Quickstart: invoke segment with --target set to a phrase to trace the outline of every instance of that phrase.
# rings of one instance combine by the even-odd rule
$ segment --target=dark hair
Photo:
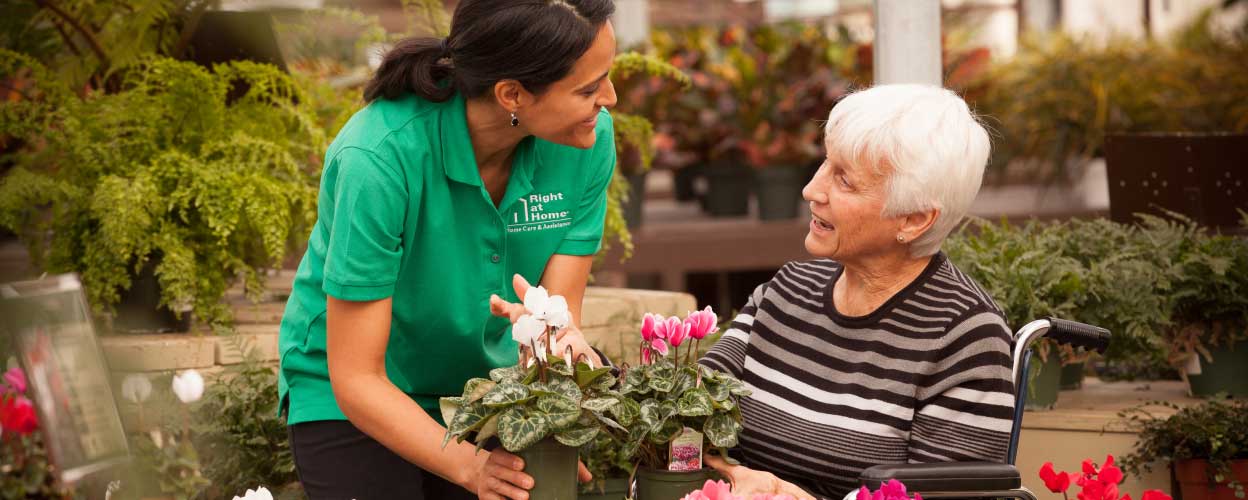
[[[591,46],[600,28],[614,11],[613,0],[462,0],[453,14],[450,35],[447,39],[424,37],[407,38],[397,43],[385,56],[377,72],[364,89],[365,100],[370,102],[379,98],[394,99],[409,91],[433,102],[447,101],[457,90],[467,98],[478,97],[490,91],[499,80],[515,79],[529,92],[540,94],[551,84],[565,77],[576,62]]]

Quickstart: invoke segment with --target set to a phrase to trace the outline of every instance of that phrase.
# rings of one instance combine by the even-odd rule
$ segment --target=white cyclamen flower
[[[136,374],[127,375],[123,380],[121,390],[123,397],[130,402],[137,404],[146,401],[150,395],[153,386],[147,376]]]
[[[526,315],[521,316],[512,327],[512,337],[520,346],[532,346],[535,341],[542,340],[547,328],[546,323],[531,315]]]
[[[178,375],[175,375],[172,381],[172,390],[181,402],[188,404],[192,403],[201,399],[204,391],[204,381],[201,375],[195,370],[188,370]]]
[[[524,307],[535,317],[557,328],[565,328],[570,322],[570,315],[567,302],[563,296],[557,295],[551,296],[545,288],[541,286],[529,288],[524,298]]]
[[[273,496],[266,488],[261,486],[254,490],[255,491],[248,489],[243,497],[235,496],[232,500],[273,500]]]

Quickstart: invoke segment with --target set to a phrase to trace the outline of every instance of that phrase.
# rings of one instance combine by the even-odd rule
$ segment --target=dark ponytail
[[[394,99],[410,92],[432,102],[444,102],[458,91],[468,98],[478,97],[491,90],[498,81],[507,79],[518,80],[530,93],[541,94],[551,84],[565,77],[576,62],[591,46],[600,28],[614,11],[613,0],[461,0],[453,15],[450,35],[446,40],[424,37],[408,38],[399,42],[385,55],[379,68],[364,90],[365,100]]]
[[[441,102],[450,98],[454,92],[454,88],[437,84],[451,75],[452,70],[444,52],[445,45],[442,39],[427,37],[415,37],[401,40],[390,50],[386,53],[374,77],[369,81],[364,90],[364,99],[370,102],[378,98],[393,99],[399,98],[404,92],[413,92],[433,102]]]

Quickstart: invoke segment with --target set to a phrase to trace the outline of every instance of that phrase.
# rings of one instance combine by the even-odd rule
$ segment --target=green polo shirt
[[[399,100],[377,100],[353,115],[326,152],[319,196],[318,218],[298,269],[280,328],[279,394],[290,423],[345,419],[332,394],[327,368],[325,319],[327,296],[356,302],[393,297],[391,328],[385,357],[388,379],[439,420],[438,397],[460,394],[465,380],[517,362],[517,346],[510,337],[508,320],[490,315],[488,301],[492,293],[518,303],[510,279],[516,273],[537,284],[552,254],[593,255],[600,247],[606,208],[607,187],[613,175],[615,152],[612,121],[604,109],[597,125],[595,145],[587,151],[528,137],[517,146],[505,195],[496,208],[480,178],[465,119],[465,101],[458,95],[445,103],[432,103],[410,94]]]

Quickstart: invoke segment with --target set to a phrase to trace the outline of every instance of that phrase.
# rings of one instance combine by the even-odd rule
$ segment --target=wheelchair
[[[871,489],[893,478],[904,483],[909,494],[919,493],[925,499],[955,498],[968,499],[991,498],[1012,498],[1022,500],[1037,500],[1036,496],[1022,485],[1022,478],[1015,465],[1028,385],[1027,375],[1032,355],[1030,347],[1038,339],[1047,337],[1059,343],[1103,353],[1109,342],[1110,334],[1107,329],[1063,319],[1049,318],[1029,322],[1014,334],[1012,355],[1013,363],[1012,375],[1015,385],[1015,404],[1012,427],[1005,463],[985,462],[957,462],[877,465],[866,469],[859,475],[859,484]]]

